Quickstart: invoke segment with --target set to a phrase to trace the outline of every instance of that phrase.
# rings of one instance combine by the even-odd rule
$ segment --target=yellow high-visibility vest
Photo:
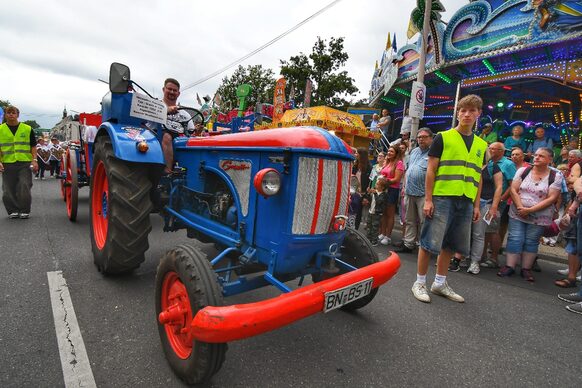
[[[442,132],[443,146],[443,152],[440,158],[433,190],[433,195],[438,196],[465,196],[474,201],[477,194],[481,175],[484,158],[487,148],[487,143],[482,139],[474,135],[473,143],[469,152],[462,137],[462,136],[455,128]]]
[[[31,127],[26,124],[20,123],[14,136],[6,123],[0,125],[0,144],[1,158],[0,162],[4,163],[27,162],[32,162],[32,156],[30,142]]]

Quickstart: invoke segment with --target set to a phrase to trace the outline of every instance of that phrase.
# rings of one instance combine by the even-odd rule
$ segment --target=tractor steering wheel
[[[183,111],[189,114],[191,119],[183,121],[177,121],[185,128],[187,128],[188,124],[191,120],[195,123],[198,122],[204,123],[204,117],[201,111],[195,108],[188,107],[182,106],[180,106],[176,109],[179,111]]]

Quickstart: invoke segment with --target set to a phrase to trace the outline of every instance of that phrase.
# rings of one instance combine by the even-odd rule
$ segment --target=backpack
[[[550,187],[555,180],[556,172],[555,170],[551,169],[550,170],[550,171],[548,183],[548,187]],[[521,177],[522,182],[532,170],[532,166],[528,166],[530,167],[526,167],[524,171],[522,172]]]

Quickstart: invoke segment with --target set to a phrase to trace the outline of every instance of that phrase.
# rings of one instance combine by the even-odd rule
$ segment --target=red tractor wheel
[[[159,264],[156,275],[156,312],[158,319],[158,329],[164,352],[171,367],[180,378],[190,384],[197,384],[209,381],[212,376],[220,369],[224,361],[227,348],[227,344],[208,343],[197,341],[192,338],[190,323],[198,311],[207,306],[221,306],[223,302],[222,289],[212,268],[205,254],[197,247],[190,245],[181,245],[166,253]]]
[[[74,149],[72,151],[69,147],[63,159],[65,160],[65,179],[61,179],[61,185],[63,185],[65,193],[65,199],[67,210],[67,215],[72,222],[76,220],[78,204],[78,166],[77,155]]]
[[[61,159],[60,165],[60,169],[59,173],[62,178],[66,175],[66,158],[63,156]],[[65,180],[61,178],[60,181],[60,189],[61,197],[66,203]]]
[[[152,184],[148,177],[148,165],[127,162],[117,159],[113,151],[111,140],[106,137],[100,137],[95,144],[94,151],[93,169],[90,187],[90,216],[91,242],[95,265],[103,274],[119,274],[128,272],[138,267],[145,259],[145,253],[149,247],[148,238],[151,227],[149,216],[153,208],[150,198],[150,192]]]
[[[357,268],[361,268],[379,261],[377,255],[368,239],[360,232],[349,227],[345,229],[347,233],[341,247],[341,260]],[[342,310],[351,311],[359,309],[365,306],[373,300],[377,293],[378,289],[376,286],[369,294],[362,298],[356,300],[341,307]],[[327,274],[313,274],[312,278],[315,283],[346,272],[345,271],[341,271],[334,275]]]

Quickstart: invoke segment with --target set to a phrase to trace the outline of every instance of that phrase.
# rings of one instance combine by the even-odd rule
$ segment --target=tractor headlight
[[[257,192],[262,195],[267,197],[272,196],[278,193],[280,189],[281,184],[281,180],[280,175],[278,171],[272,168],[268,168],[260,170],[255,176],[253,184]]]

